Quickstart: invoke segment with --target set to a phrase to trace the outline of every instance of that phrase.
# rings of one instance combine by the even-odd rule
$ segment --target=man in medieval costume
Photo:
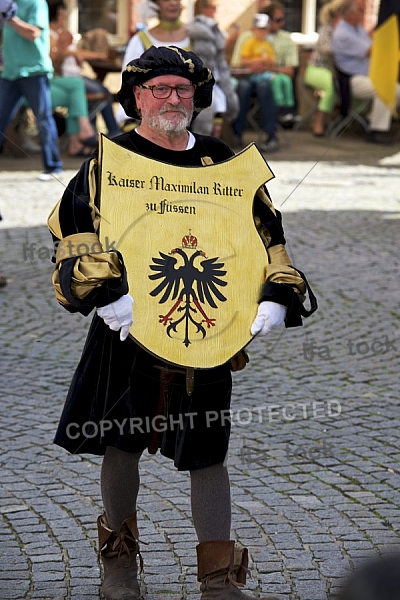
[[[231,538],[231,506],[229,477],[226,462],[230,432],[229,420],[206,420],[207,411],[229,412],[231,396],[231,370],[246,362],[242,353],[221,365],[194,371],[163,360],[148,351],[129,334],[134,315],[135,282],[128,281],[124,262],[129,260],[114,247],[101,247],[98,235],[101,218],[101,194],[98,175],[101,165],[100,152],[85,161],[49,217],[48,224],[57,248],[53,281],[57,300],[70,312],[95,313],[79,365],[73,378],[54,442],[72,453],[90,453],[104,456],[101,471],[101,490],[105,511],[98,519],[99,549],[104,568],[103,594],[107,600],[132,600],[142,598],[138,578],[142,559],[139,551],[136,503],[139,487],[139,460],[145,449],[154,454],[158,450],[173,461],[176,469],[190,471],[192,517],[197,536],[198,579],[201,583],[202,600],[251,600],[241,589],[245,583],[248,560],[247,548],[237,548]],[[195,167],[229,160],[235,155],[222,140],[191,133],[189,127],[195,115],[211,103],[214,78],[195,54],[173,47],[152,47],[125,67],[118,99],[127,114],[140,121],[137,128],[113,139],[113,143],[132,153],[132,160],[138,155],[180,167]],[[293,267],[284,247],[285,241],[279,212],[275,210],[264,185],[253,198],[254,223],[264,243],[266,255],[266,278],[261,290],[250,334],[266,335],[273,327],[285,324],[289,327],[301,325],[307,286],[304,276]],[[179,427],[151,427],[158,415],[172,415]],[[105,419],[116,426],[98,427]],[[274,600],[276,596],[263,596],[264,600]],[[132,422],[144,425],[130,429]],[[192,414],[198,415],[193,426]],[[136,200],[134,188],[130,199]]]

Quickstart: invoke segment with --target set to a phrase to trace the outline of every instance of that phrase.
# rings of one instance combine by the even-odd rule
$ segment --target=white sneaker
[[[56,170],[58,171],[48,172],[44,172],[40,174],[39,173],[38,179],[41,181],[48,181],[55,180],[57,179],[56,175],[59,175],[63,172],[60,170]]]
[[[281,116],[277,119],[282,123],[288,123],[294,121],[295,115],[292,113],[288,113],[286,114]]]

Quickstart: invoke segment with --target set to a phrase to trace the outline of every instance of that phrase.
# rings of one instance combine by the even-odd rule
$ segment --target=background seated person
[[[75,157],[85,157],[90,155],[94,147],[97,147],[97,137],[88,117],[88,107],[84,85],[82,78],[70,77],[54,76],[50,81],[51,104],[53,110],[59,107],[66,108],[67,112],[66,117],[66,132],[68,136],[68,155]]]
[[[350,77],[350,86],[352,97],[363,99],[372,100],[372,107],[368,117],[371,131],[367,134],[367,140],[373,143],[382,144],[392,143],[391,139],[385,134],[389,131],[391,124],[391,111],[378,96],[369,77],[370,56],[372,44],[372,40],[369,34],[362,25],[364,6],[362,0],[345,0],[340,10],[341,19],[335,29],[333,35],[333,54],[336,68]],[[400,85],[396,84],[396,106],[400,107]],[[382,65],[383,70],[386,65]]]
[[[294,97],[294,91],[293,82],[299,65],[298,48],[291,38],[291,34],[283,29],[285,18],[285,10],[283,4],[273,1],[266,7],[259,10],[259,14],[266,14],[270,17],[269,26],[269,31],[267,34],[267,39],[272,45],[275,53],[276,63],[275,71],[290,76],[292,83],[292,92]],[[240,33],[233,52],[231,66],[236,67],[240,66],[241,60],[241,50],[244,42],[252,36],[252,31],[251,30]],[[293,120],[297,120],[295,115]]]
[[[272,78],[275,73],[272,73],[275,63],[274,59],[269,56],[257,54],[251,58],[244,58],[240,66],[245,67],[249,69],[249,74],[243,76],[238,79],[237,92],[239,99],[240,108],[238,117],[233,124],[233,129],[236,136],[237,146],[243,147],[242,135],[246,127],[247,119],[247,114],[249,110],[252,96],[256,96],[260,107],[261,127],[266,136],[265,142],[260,145],[260,149],[265,152],[278,151],[279,145],[276,135],[276,107],[272,87]],[[260,15],[256,15],[254,23],[259,24],[263,25],[268,17],[264,14]],[[253,37],[245,42],[253,49]],[[265,28],[260,27],[261,37],[264,37]],[[259,40],[255,37],[255,44],[259,45]],[[261,41],[261,46],[266,42]],[[255,26],[255,32],[259,28]]]
[[[331,113],[334,107],[336,99],[334,76],[332,41],[333,32],[339,18],[339,9],[344,0],[332,0],[322,6],[319,15],[318,39],[309,59],[304,75],[304,82],[312,88],[321,92],[317,111],[314,118],[313,127],[313,134],[316,136],[323,136],[326,124],[326,116]]]
[[[291,78],[287,75],[278,71],[274,49],[271,44],[266,38],[270,30],[269,25],[270,18],[266,14],[260,13],[254,17],[252,32],[252,36],[244,42],[241,51],[241,66],[249,69],[252,73],[249,77],[250,81],[255,83],[264,79],[270,80],[275,104],[278,110],[278,118],[284,122],[292,120],[295,103]]]
[[[239,101],[233,86],[230,71],[225,56],[225,38],[218,25],[216,17],[217,4],[215,0],[196,0],[194,7],[194,20],[187,25],[191,43],[191,49],[212,72],[216,82],[213,89],[211,106],[201,112],[196,118],[191,127],[193,132],[216,137],[221,137],[222,123],[224,119],[230,124],[237,116],[239,111]]]
[[[104,60],[108,60],[108,52],[105,47],[103,51],[83,49],[75,46],[73,42],[73,36],[66,28],[67,12],[64,0],[48,0],[49,8],[49,14],[51,33],[51,55],[56,73],[65,77],[80,77],[83,81],[86,94],[100,94],[108,97],[108,102],[101,111],[102,116],[107,130],[108,136],[112,137],[119,134],[120,130],[116,121],[113,109],[113,97],[111,93],[99,80],[82,75],[81,68],[85,60],[95,59]],[[91,125],[96,128],[95,117]]]

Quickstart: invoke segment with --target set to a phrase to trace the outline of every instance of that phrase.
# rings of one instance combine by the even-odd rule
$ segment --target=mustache
[[[160,114],[162,114],[170,112],[179,112],[185,115],[187,115],[188,114],[186,109],[182,106],[177,106],[175,107],[170,107],[172,108],[167,107],[163,108],[160,110]]]

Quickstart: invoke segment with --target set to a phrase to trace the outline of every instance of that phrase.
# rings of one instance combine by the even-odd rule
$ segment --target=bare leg
[[[322,111],[318,110],[315,114],[314,118],[313,127],[313,134],[316,136],[320,136],[324,135],[325,125],[325,113]]]
[[[81,140],[83,140],[91,137],[95,135],[96,135],[96,131],[94,130],[90,121],[88,117],[87,116],[83,116],[78,118],[79,124],[79,136]]]

